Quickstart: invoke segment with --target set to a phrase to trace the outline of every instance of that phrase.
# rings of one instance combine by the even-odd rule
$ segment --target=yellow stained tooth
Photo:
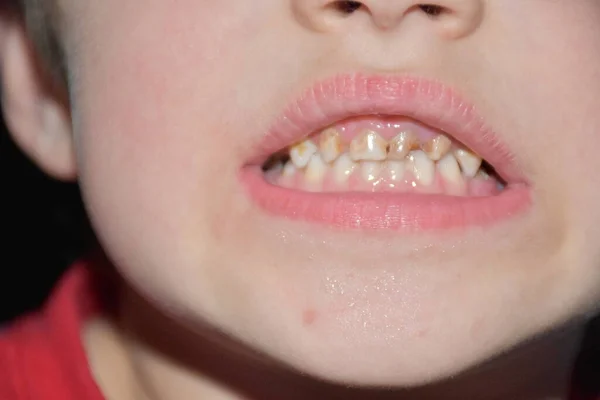
[[[371,130],[367,130],[353,140],[350,145],[350,156],[353,161],[382,161],[386,159],[387,155],[387,142],[377,133]]]
[[[434,161],[439,161],[443,157],[450,151],[452,144],[450,139],[444,135],[438,135],[425,143],[421,146],[422,150],[426,153],[429,158]]]
[[[418,148],[418,139],[415,133],[409,130],[401,132],[393,138],[389,145],[387,159],[392,160],[396,160],[401,161],[405,159],[411,151]]]
[[[464,149],[458,149],[453,152],[460,166],[464,176],[468,178],[472,178],[475,177],[482,163],[482,159],[480,157],[469,151]]]
[[[336,160],[340,156],[343,151],[343,144],[339,133],[336,129],[332,128],[328,128],[321,133],[319,143],[319,150],[323,159],[326,163],[330,163]]]
[[[311,159],[311,158],[318,150],[317,146],[310,140],[306,140],[291,147],[289,154],[291,160],[297,168],[301,169],[306,167]]]

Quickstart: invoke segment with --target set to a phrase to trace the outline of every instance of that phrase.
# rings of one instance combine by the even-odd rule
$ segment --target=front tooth
[[[351,142],[350,147],[350,155],[353,161],[382,161],[386,159],[387,155],[387,142],[380,135],[373,131],[367,130]]]
[[[338,131],[332,128],[328,128],[322,132],[320,136],[319,149],[322,157],[325,162],[330,163],[334,161],[339,157],[343,150],[343,146],[342,141],[340,135]]]
[[[407,155],[413,150],[417,147],[418,139],[416,135],[412,131],[408,130],[400,133],[391,140],[389,147],[389,151],[387,157],[390,160],[396,160],[400,161],[404,160]]]
[[[399,181],[403,179],[406,167],[406,165],[404,161],[387,160],[386,165],[391,181]]]
[[[435,176],[435,165],[433,161],[422,151],[418,150],[410,153],[408,159],[413,173],[415,178],[420,184],[424,186],[428,186],[432,184]]]
[[[343,183],[347,182],[350,176],[357,166],[357,165],[350,157],[347,153],[343,153],[334,163],[333,168],[333,172],[335,180],[339,183]]]
[[[452,145],[452,143],[450,139],[444,135],[439,135],[428,141],[422,145],[422,150],[427,154],[430,159],[434,161],[438,161],[448,153]]]
[[[301,169],[306,167],[311,159],[311,158],[318,150],[317,146],[310,140],[306,140],[291,147],[289,154],[292,161],[297,168]]]
[[[455,150],[455,156],[460,166],[463,173],[467,178],[471,178],[475,177],[482,163],[482,159],[468,150],[460,149]]]
[[[438,163],[438,169],[440,173],[444,180],[449,182],[453,184],[459,185],[463,183],[463,179],[459,165],[455,157],[451,154],[446,154]]]
[[[305,173],[305,178],[307,182],[312,183],[319,183],[322,181],[325,174],[327,170],[327,166],[319,154],[313,154],[306,168]]]
[[[382,167],[382,163],[375,161],[366,161],[361,163],[361,173],[362,177],[365,181],[372,182],[378,179]]]

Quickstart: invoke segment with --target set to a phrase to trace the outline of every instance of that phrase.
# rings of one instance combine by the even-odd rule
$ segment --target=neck
[[[265,400],[276,399],[303,400],[309,398],[346,399],[417,399],[421,400],[466,398],[474,400],[567,400],[573,366],[582,338],[584,323],[573,323],[539,337],[487,363],[446,381],[424,387],[407,389],[370,389],[348,388],[319,381],[296,373],[263,356],[257,354],[207,327],[193,332],[162,314],[133,292],[128,290],[122,299],[122,313],[117,319],[101,324],[109,329],[90,329],[86,339],[94,371],[101,386],[104,381],[106,393],[119,391],[117,398],[168,400],[184,398],[204,398],[213,400]],[[111,332],[114,351],[98,350],[94,353],[94,347],[106,339],[107,331]],[[126,371],[115,373],[114,354],[126,361]],[[106,375],[119,375],[121,384],[115,386],[108,377],[102,377],[104,370]],[[128,377],[128,385],[122,385],[123,377]],[[109,368],[102,368],[103,361]]]

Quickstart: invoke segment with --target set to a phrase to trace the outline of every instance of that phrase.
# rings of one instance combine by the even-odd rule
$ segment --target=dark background
[[[57,279],[64,271],[86,248],[85,231],[86,222],[79,197],[78,187],[74,184],[61,183],[51,179],[38,170],[17,148],[8,136],[3,122],[0,118],[0,324],[40,305]]]

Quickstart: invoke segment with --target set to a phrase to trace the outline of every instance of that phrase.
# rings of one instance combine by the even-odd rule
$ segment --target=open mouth
[[[440,194],[455,196],[488,196],[497,195],[505,189],[507,182],[495,172],[491,165],[474,152],[444,133],[405,118],[390,116],[365,116],[354,118],[334,124],[273,155],[263,164],[262,169],[268,182],[281,187],[312,192],[372,192]]]
[[[487,224],[508,218],[526,209],[530,202],[529,186],[514,162],[514,157],[491,130],[487,129],[473,108],[454,92],[437,82],[411,78],[349,75],[321,82],[292,104],[258,149],[256,161],[244,167],[242,177],[253,199],[267,211],[281,216],[331,224],[342,227],[412,229],[445,228]]]

